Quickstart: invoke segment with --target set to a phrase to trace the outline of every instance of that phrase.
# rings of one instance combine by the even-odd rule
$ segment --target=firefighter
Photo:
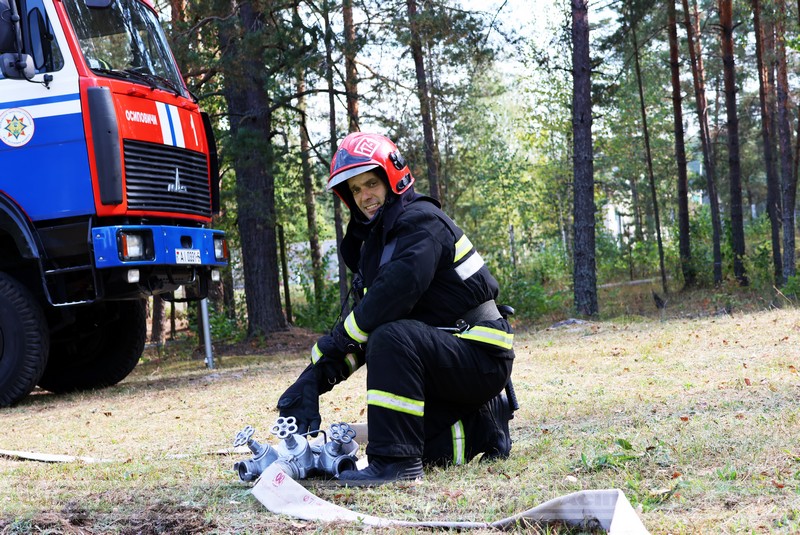
[[[422,477],[424,464],[463,464],[482,453],[481,460],[508,457],[511,447],[508,423],[514,411],[505,392],[511,374],[514,355],[512,329],[495,302],[499,285],[464,232],[441,210],[438,201],[413,192],[414,176],[392,140],[373,133],[351,133],[342,140],[332,162],[327,188],[340,197],[352,214],[339,249],[347,267],[356,274],[353,285],[358,297],[352,311],[312,348],[311,364],[277,401],[281,416],[295,416],[301,433],[320,429],[319,397],[366,363],[367,377],[368,467],[339,473],[339,481],[355,486]]]

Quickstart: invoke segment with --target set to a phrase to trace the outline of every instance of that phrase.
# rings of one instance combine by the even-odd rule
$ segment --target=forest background
[[[793,300],[800,287],[795,271],[795,198],[800,142],[797,100],[798,5],[780,1],[645,0],[498,2],[330,0],[292,1],[169,0],[155,2],[189,87],[213,118],[221,164],[222,211],[213,224],[228,231],[234,261],[210,299],[214,336],[255,338],[286,329],[288,323],[319,330],[330,327],[347,292],[347,276],[326,244],[340,236],[348,211],[324,189],[330,157],[349,130],[381,132],[394,140],[410,163],[418,191],[435,197],[470,237],[501,283],[501,301],[515,306],[519,320],[558,316],[626,313],[598,297],[598,288],[641,281],[653,282],[652,307],[662,308],[688,292],[707,291],[724,310],[744,287],[762,297],[767,306]],[[163,314],[159,299],[153,315]]]

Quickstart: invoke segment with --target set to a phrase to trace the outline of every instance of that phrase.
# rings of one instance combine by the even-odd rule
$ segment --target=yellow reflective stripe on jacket
[[[310,356],[312,364],[316,364],[318,361],[323,355],[321,351],[318,347],[317,343],[315,343],[312,348],[311,350],[311,354]]]
[[[368,333],[359,328],[357,324],[355,319],[354,312],[351,312],[344,321],[343,325],[348,335],[354,340],[359,343],[366,343],[368,338]]]
[[[378,390],[367,390],[367,404],[384,408],[411,415],[420,417],[424,416],[424,401],[420,400],[416,400]]]
[[[462,235],[462,237],[456,242],[455,246],[455,250],[454,263],[462,259],[473,247],[473,245],[466,235]]]
[[[460,419],[451,428],[453,444],[453,465],[460,465],[465,464],[466,460],[465,451],[465,444],[466,438],[463,423]]]
[[[463,339],[476,341],[500,347],[504,349],[511,349],[513,344],[513,339],[514,335],[501,330],[482,326],[475,326],[461,333],[457,333],[454,335]]]

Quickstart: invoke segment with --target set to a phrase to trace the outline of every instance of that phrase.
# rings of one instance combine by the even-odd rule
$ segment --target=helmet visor
[[[336,186],[345,182],[353,177],[371,170],[380,166],[377,164],[368,164],[354,167],[345,170],[337,174],[330,179],[327,184],[326,188],[329,192]]]

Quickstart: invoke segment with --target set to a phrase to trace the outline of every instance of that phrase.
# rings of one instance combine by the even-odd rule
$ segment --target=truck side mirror
[[[35,74],[34,63],[32,57],[26,54],[8,53],[4,53],[0,55],[0,70],[4,77],[11,79],[24,79],[31,80]]]

